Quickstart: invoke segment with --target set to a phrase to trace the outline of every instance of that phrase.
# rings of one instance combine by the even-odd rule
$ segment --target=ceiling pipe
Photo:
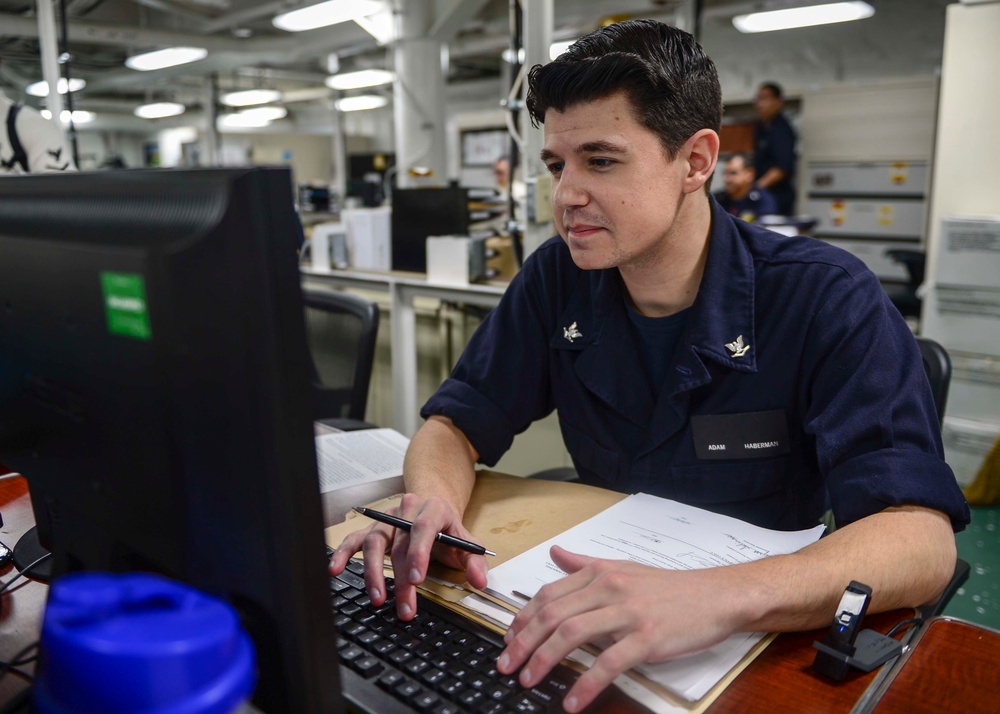
[[[336,53],[341,58],[381,50],[373,38],[355,23],[347,23],[283,37],[257,38],[214,37],[192,32],[163,31],[136,27],[72,21],[68,24],[73,43],[106,45],[130,48],[195,45],[209,49],[210,57],[196,63],[141,73],[126,69],[104,72],[80,92],[82,96],[103,91],[148,86],[182,77],[241,71],[249,65],[267,63],[279,66],[318,54]],[[505,21],[501,30],[486,36],[453,39],[449,44],[449,54],[454,60],[495,51],[498,56],[510,44]],[[0,13],[0,36],[38,38],[38,28],[34,18]],[[437,34],[449,34],[466,11],[455,6],[445,20],[438,20]],[[554,35],[570,37],[590,31],[594,27],[562,28]],[[676,14],[663,12],[648,15],[671,22]],[[267,7],[269,12],[279,6],[284,9],[285,2],[274,2],[254,9]],[[223,17],[198,29],[217,28]],[[238,13],[232,13],[228,18],[235,20]],[[479,4],[481,0],[471,0],[470,4]],[[710,16],[707,8],[703,16]]]
[[[207,22],[198,29],[207,34],[212,34],[224,30],[228,30],[245,23],[267,17],[272,17],[281,12],[291,9],[288,2],[281,0],[274,1],[223,15]]]
[[[55,11],[52,0],[37,0],[36,8],[38,17],[29,19],[39,37],[40,49],[40,55],[44,80],[47,84],[49,89],[45,102],[46,106],[57,123],[61,121],[63,106],[63,97],[57,90],[60,73],[58,59],[58,41],[56,27]]]
[[[465,24],[477,16],[482,9],[488,2],[488,0],[452,0],[451,6],[437,14],[427,36],[442,42],[448,42],[458,33]]]
[[[198,34],[155,30],[130,26],[77,22],[70,22],[69,27],[74,43],[85,43],[128,47],[173,46],[195,45],[205,47],[211,51],[236,51],[243,48],[242,43],[246,41],[235,38],[210,38]],[[38,39],[38,28],[33,18],[18,15],[0,14],[0,36]]]
[[[237,77],[248,77],[256,80],[271,81],[281,81],[298,82],[308,84],[322,85],[328,74],[320,72],[294,71],[277,69],[269,67],[241,67],[234,72]]]
[[[199,23],[203,23],[211,17],[203,12],[179,5],[168,0],[133,0],[137,4],[162,12],[194,21]]]
[[[208,58],[195,63],[146,72],[123,69],[104,73],[90,82],[83,93],[154,84],[159,80],[188,75],[204,75],[216,72],[226,72],[257,63],[285,64],[322,53],[339,52],[357,53],[378,48],[373,38],[354,22],[273,38],[239,38],[207,37],[195,34],[153,30],[126,26],[73,22],[68,25],[74,44],[90,43],[132,48],[161,46],[165,47],[191,45],[205,47],[211,53]],[[38,28],[33,18],[0,14],[0,35],[38,38]]]

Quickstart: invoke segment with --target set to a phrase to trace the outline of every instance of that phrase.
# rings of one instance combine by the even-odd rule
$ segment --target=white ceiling
[[[252,86],[261,78],[294,87],[320,85],[325,75],[326,56],[336,52],[344,65],[377,66],[384,64],[385,52],[368,33],[352,22],[294,35],[274,28],[269,20],[281,9],[309,3],[284,0],[66,0],[73,74],[88,80],[89,88],[78,95],[81,101],[112,97],[135,98],[150,92],[182,92],[202,86],[201,77],[217,72],[222,88]],[[500,75],[500,52],[508,42],[508,0],[453,0],[439,3],[439,17],[453,12],[452,6],[466,6],[453,14],[463,20],[449,39],[451,50],[450,82]],[[27,83],[41,79],[36,23],[33,0],[0,0],[0,87],[16,95]],[[558,34],[577,33],[596,26],[608,6],[617,6],[631,15],[650,14],[672,4],[647,0],[607,2],[579,1],[557,2]],[[191,65],[153,73],[140,73],[124,68],[123,61],[128,54],[171,44],[199,45],[211,50],[208,59]]]
[[[215,75],[221,91],[259,85],[280,88],[298,101],[298,106],[328,105],[329,91],[322,87],[328,54],[337,53],[343,68],[385,66],[386,50],[353,21],[304,33],[286,33],[271,26],[270,19],[282,9],[310,3],[304,0],[65,0],[73,74],[89,81],[86,89],[74,96],[77,108],[129,114],[134,106],[145,101],[170,99],[191,105],[205,102],[207,77]],[[749,36],[736,33],[729,22],[731,15],[751,4],[745,0],[703,0],[700,39],[719,67],[727,102],[747,100],[758,82],[776,78],[794,91],[819,82],[933,73],[940,63],[945,0],[871,0],[878,10],[871,20],[837,26]],[[419,0],[433,3],[449,48],[449,91],[462,84],[491,86],[502,81],[500,51],[509,44],[509,0]],[[41,78],[34,0],[0,0],[0,90],[22,100],[25,85]],[[682,10],[698,5],[692,0],[554,0],[554,38],[574,38],[596,27],[609,14],[674,21]],[[173,44],[196,44],[210,49],[209,57],[201,62],[156,72],[140,73],[123,66],[126,55]],[[491,91],[490,109],[498,105]]]

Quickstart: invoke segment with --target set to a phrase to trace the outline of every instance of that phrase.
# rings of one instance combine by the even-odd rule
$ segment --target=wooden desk
[[[834,682],[814,672],[811,667],[816,651],[812,645],[826,633],[823,629],[810,632],[782,634],[760,655],[747,668],[722,694],[707,711],[712,714],[795,712],[799,714],[832,714],[853,712],[855,705],[874,682],[879,670],[868,674],[852,671],[843,682]],[[875,629],[885,634],[895,623],[912,616],[912,611],[895,611],[866,617],[864,624],[865,629]]]
[[[37,640],[47,592],[47,586],[29,578],[23,577],[2,595],[2,610],[0,614],[0,661],[8,661],[25,646]],[[3,517],[4,525],[0,532],[0,539],[11,549],[22,534],[34,525],[34,518],[25,480],[20,477],[0,480],[0,513]],[[10,674],[0,680],[0,703],[6,702],[28,686],[20,676]],[[0,580],[6,582],[18,572],[10,565],[0,571]],[[33,664],[19,668],[29,672],[34,670]]]
[[[916,637],[912,648],[904,654],[899,666],[879,691],[880,697],[872,710],[875,714],[915,714],[919,712],[960,711],[964,714],[989,713],[1000,711],[1000,632],[973,623],[946,617],[938,617],[930,620]]]
[[[852,673],[843,683],[830,682],[813,673],[810,667],[814,654],[812,642],[821,637],[822,631],[781,635],[735,680],[708,710],[711,714],[795,712],[799,714],[849,714],[877,674]],[[24,579],[2,596],[4,609],[0,619],[0,660],[5,660],[38,637],[47,586],[32,580]],[[0,536],[10,547],[34,522],[25,480],[18,478],[0,482],[0,507],[5,523]],[[350,487],[323,495],[324,522],[326,526],[342,522],[345,514],[353,505],[374,501],[401,491],[401,478]],[[622,695],[614,698],[602,711],[608,714],[640,714],[646,710]],[[0,680],[0,704],[5,703],[27,685],[15,675]],[[885,632],[896,622],[908,616],[908,612],[896,612],[870,617],[865,624]],[[941,669],[947,676],[955,676],[958,667]],[[9,568],[0,576],[5,581],[15,573]],[[993,657],[1000,651],[1000,645],[994,645]],[[959,646],[970,646],[964,639]],[[992,667],[1000,663],[994,658]]]
[[[798,714],[848,714],[876,677],[878,671],[868,674],[853,672],[843,683],[832,682],[813,672],[811,666],[816,650],[811,646],[814,641],[822,638],[826,631],[818,630],[813,632],[781,634],[723,693],[707,711],[711,714],[773,714],[777,712],[794,712]],[[372,502],[402,491],[402,478],[391,479],[324,494],[324,508],[327,526],[342,522],[345,514],[354,505]],[[886,632],[897,622],[913,615],[909,610],[870,616],[864,626]],[[623,697],[624,701],[616,700],[604,710],[610,712],[646,712],[645,708]]]

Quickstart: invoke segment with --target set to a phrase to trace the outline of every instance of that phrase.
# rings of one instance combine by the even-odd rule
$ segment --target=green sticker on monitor
[[[144,279],[141,275],[127,273],[101,272],[101,281],[108,329],[110,333],[146,341],[150,340],[151,336]]]

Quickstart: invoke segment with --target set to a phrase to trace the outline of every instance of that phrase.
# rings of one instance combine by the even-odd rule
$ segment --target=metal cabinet
[[[924,249],[938,85],[935,77],[915,77],[867,84],[835,84],[808,91],[803,95],[799,197],[800,210],[818,221],[812,234],[850,251],[869,266],[884,282],[906,282],[907,270],[886,256],[891,249]]]
[[[927,206],[925,198],[929,173],[928,162],[888,162],[848,163],[819,162],[811,163],[806,167],[807,195],[804,212],[817,219],[813,234],[847,250],[863,261],[881,280],[903,282],[909,278],[905,268],[888,258],[888,250],[902,248],[918,250],[922,248],[926,222]]]

